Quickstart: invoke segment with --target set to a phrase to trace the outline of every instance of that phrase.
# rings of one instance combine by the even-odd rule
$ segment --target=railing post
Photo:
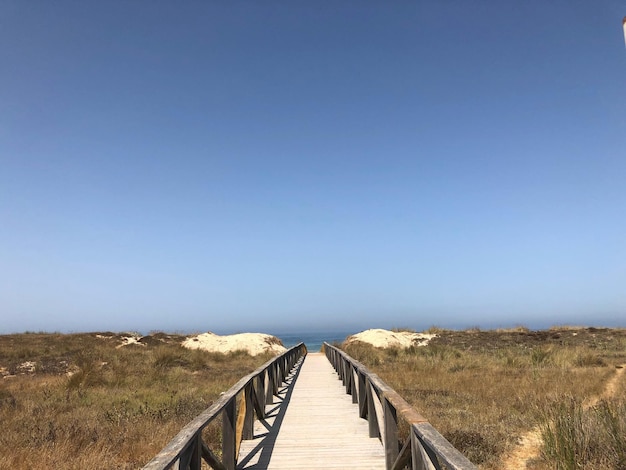
[[[359,414],[360,418],[367,418],[367,393],[366,388],[365,377],[363,373],[357,370],[358,382],[359,383],[358,392]]]
[[[278,361],[279,377],[278,383],[279,387],[278,387],[280,390],[280,386],[285,379],[286,377],[286,371],[285,358],[282,358],[282,359]]]
[[[190,445],[179,455],[178,466],[180,470],[184,469],[185,470],[191,469],[192,470],[196,470],[200,467],[194,466],[198,464],[194,461],[196,456],[197,444],[197,436],[193,436],[190,442]]]
[[[441,468],[436,461],[433,462],[432,458],[437,456],[431,456],[427,449],[423,445],[412,426],[410,433],[412,465],[412,470],[440,470]]]
[[[236,395],[225,405],[222,415],[223,415],[222,436],[222,462],[227,470],[235,470],[236,458]]]
[[[202,458],[201,460],[202,450],[202,433],[200,430],[194,438],[194,442],[192,446],[190,465],[189,466],[190,470],[201,470],[201,464]]]
[[[245,410],[245,414],[243,427],[242,434],[242,439],[246,440],[253,439],[254,435],[254,401],[253,394],[254,392],[253,381],[249,381],[251,382],[246,386],[244,390]]]
[[[369,376],[366,380],[367,404],[367,413],[369,432],[369,437],[372,438],[380,437],[380,433],[374,400],[373,394],[374,394],[373,388],[369,378]]]
[[[287,363],[288,359],[289,358],[285,357],[280,361],[282,381],[283,380],[284,382],[286,378],[288,373]]]
[[[273,365],[267,368],[267,378],[266,389],[264,390],[265,394],[266,404],[273,404],[274,384],[273,385],[274,379],[274,369]]]
[[[257,415],[259,419],[265,419],[265,413],[266,397],[265,392],[266,376],[266,372],[263,372],[256,377],[257,383],[255,388],[256,390],[256,398],[258,406]]]
[[[373,438],[379,437],[384,445],[386,469],[397,469],[404,468],[411,458],[411,470],[439,470],[446,468],[457,470],[476,470],[476,466],[458,451],[401,397],[377,376],[366,369],[363,365],[335,347],[325,344],[325,354],[345,386],[347,392],[357,396],[359,416],[368,420],[369,436]],[[398,438],[398,414],[411,428],[411,437],[400,450]]]
[[[254,437],[254,410],[260,419],[265,417],[266,404],[272,404],[274,394],[279,392],[279,378],[288,374],[300,358],[306,354],[306,349],[303,343],[268,362],[243,378],[186,426],[152,459],[144,466],[144,470],[161,470],[178,468],[180,470],[200,470],[202,460],[206,461],[212,468],[220,470],[234,470],[236,466],[238,448],[242,438]],[[222,421],[222,462],[202,440],[202,430],[215,418],[219,418],[220,413]]]
[[[272,394],[277,396],[279,392],[279,388],[281,383],[282,383],[282,378],[280,374],[280,368],[278,364],[274,362],[273,369]]]
[[[381,400],[383,406],[384,434],[384,447],[386,459],[386,468],[390,470],[397,458],[399,453],[398,427],[396,410],[383,393]]]

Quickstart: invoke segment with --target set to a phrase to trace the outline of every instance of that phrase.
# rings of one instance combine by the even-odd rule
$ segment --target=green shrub
[[[583,353],[577,355],[574,364],[579,367],[601,367],[606,366],[606,363],[599,355],[591,353]]]
[[[552,352],[547,349],[541,348],[533,348],[531,352],[531,362],[533,366],[538,367],[543,365],[548,362]]]
[[[551,404],[546,407],[542,426],[543,449],[542,453],[545,460],[556,470],[572,470],[584,468],[591,468],[599,470],[618,470],[626,468],[626,403],[617,401],[602,401],[596,406],[587,409],[578,401],[569,396]]]

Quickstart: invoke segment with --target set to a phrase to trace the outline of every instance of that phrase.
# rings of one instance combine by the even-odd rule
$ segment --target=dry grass
[[[581,403],[589,397],[600,395],[608,378],[614,374],[615,365],[626,362],[626,331],[589,329],[581,330],[552,330],[544,332],[531,332],[522,328],[497,332],[474,328],[463,333],[437,329],[438,337],[425,347],[381,350],[361,344],[346,346],[346,351],[377,373],[429,420],[455,446],[482,469],[499,469],[503,458],[515,447],[521,434],[545,422],[551,404],[563,402],[567,397]],[[553,455],[545,451],[536,468],[557,468]],[[617,411],[625,408],[615,404]],[[590,464],[586,468],[597,468]]]
[[[495,332],[475,328],[461,333],[433,327],[429,331],[439,335],[429,346],[421,348],[378,350],[359,343],[347,348],[348,353],[371,368],[418,409],[448,439],[482,469],[499,469],[502,458],[510,453],[522,433],[540,425],[545,441],[543,455],[532,464],[535,469],[595,468],[604,470],[623,468],[624,404],[624,399],[606,400],[588,408],[584,404],[589,398],[601,394],[616,365],[626,363],[626,331],[579,328],[552,329],[542,332],[529,331],[523,327]],[[180,348],[183,337],[158,333],[142,339],[142,345],[118,346],[123,341],[119,334],[103,333],[70,335],[46,334],[0,335],[0,404],[0,421],[4,427],[0,437],[0,468],[138,468],[155,455],[180,429],[237,380],[268,360],[268,356],[254,358],[240,352],[227,356]],[[217,443],[220,439],[219,426],[211,426],[204,432],[208,442]],[[626,397],[626,373],[616,385],[615,397]]]
[[[29,334],[0,336],[0,370],[4,376],[0,381],[0,420],[4,429],[0,436],[0,468],[58,468],[127,469],[140,467],[153,457],[181,428],[240,378],[268,360],[268,356],[252,357],[244,353],[224,355],[184,349],[179,345],[184,337],[159,333],[142,339],[143,345],[132,345],[116,348],[121,342],[121,336],[112,333],[71,335],[49,334]],[[219,441],[219,430],[211,428],[206,433],[214,444]]]
[[[546,406],[546,414],[541,426],[543,443],[544,462],[539,462],[538,468],[555,468],[559,470],[575,470],[581,468],[592,468],[598,470],[626,469],[626,400],[622,399],[601,400],[598,404],[588,408],[575,398],[564,399]]]

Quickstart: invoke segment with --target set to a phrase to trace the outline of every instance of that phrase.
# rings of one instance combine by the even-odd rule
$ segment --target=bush
[[[95,334],[50,335],[35,333],[27,335],[0,335],[0,366],[5,367],[28,361],[46,364],[45,370],[21,374],[8,380],[0,380],[0,420],[3,430],[0,434],[0,468],[30,468],[40,466],[43,460],[45,468],[114,468],[125,469],[140,468],[156,454],[180,429],[243,376],[268,360],[262,356],[254,357],[241,353],[227,355],[182,349],[180,336],[163,335],[144,342],[145,346],[125,346],[117,349],[119,338],[112,334]],[[221,427],[217,426],[207,442],[209,446],[218,447]]]
[[[584,353],[576,356],[574,364],[579,367],[602,367],[606,366],[606,362],[602,358],[596,354],[588,353]]]
[[[616,470],[626,468],[626,402],[604,401],[586,410],[581,403],[571,397],[566,397],[547,406],[542,424],[543,450],[543,458],[556,470],[573,470],[583,468],[591,468],[599,470]]]

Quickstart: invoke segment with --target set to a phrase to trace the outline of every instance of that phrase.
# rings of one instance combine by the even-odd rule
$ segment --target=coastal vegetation
[[[359,342],[344,345],[344,349],[387,382],[435,426],[458,449],[482,469],[626,469],[626,376],[622,367],[626,362],[626,329],[558,328],[537,332],[524,328],[484,331],[477,327],[462,332],[433,327],[424,333],[434,335],[425,346],[378,348]],[[270,355],[251,356],[242,351],[220,354],[180,347],[186,336],[156,333],[140,338],[107,332],[83,334],[56,334],[34,333],[0,336],[0,421],[4,425],[0,438],[0,468],[58,468],[131,469],[144,465],[186,424],[239,379],[267,361]],[[205,431],[204,440],[219,449],[220,427],[211,425]]]
[[[243,376],[253,371],[269,359],[269,355],[252,356],[241,351],[224,354],[181,348],[184,336],[157,333],[145,336],[136,342],[127,340],[129,336],[111,333],[65,334],[28,333],[0,336],[0,421],[4,429],[0,435],[0,468],[135,469],[149,461],[186,424]],[[218,426],[209,426],[205,431],[205,442],[216,443],[220,440]]]
[[[521,327],[509,330],[482,331],[478,328],[458,332],[432,327],[427,333],[438,335],[425,346],[405,348],[376,348],[364,343],[345,344],[346,352],[376,373],[419,411],[458,449],[482,469],[528,468],[538,470],[591,468],[605,470],[626,468],[626,377],[621,368],[626,362],[626,330],[589,328],[555,328],[545,331],[533,331]]]

